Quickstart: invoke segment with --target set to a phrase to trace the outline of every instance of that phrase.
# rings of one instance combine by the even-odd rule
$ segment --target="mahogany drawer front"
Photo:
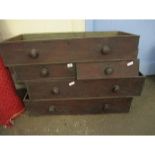
[[[87,61],[91,62],[94,61],[111,60],[132,59],[136,57],[137,57],[138,42],[139,38],[138,36],[131,36],[127,37],[118,37],[96,38],[78,39],[66,40],[62,40],[42,41],[14,42],[1,44],[0,47],[2,56],[6,65],[10,66],[13,65],[38,64],[59,63],[66,63],[83,62]]]
[[[132,99],[133,98],[120,98],[112,99],[108,98],[110,99],[100,99],[82,100],[70,100],[64,101],[66,100],[60,101],[43,101],[33,102],[33,101],[27,104],[27,111],[28,111],[30,115],[41,115],[60,114],[93,114],[106,113],[129,112],[130,106]]]
[[[73,64],[48,64],[46,65],[30,65],[18,66],[14,66],[13,68],[16,73],[17,77],[17,80],[33,80],[50,79],[56,79],[71,78],[75,77],[75,65]],[[69,67],[67,66],[70,65]]]
[[[141,94],[142,86],[143,88],[144,78],[142,77],[135,77],[131,78],[122,78],[95,80],[86,80],[72,81],[68,80],[50,81],[46,81],[42,82],[38,81],[34,82],[28,82],[27,84],[28,88],[28,92],[31,100],[50,99],[54,99],[52,100],[59,99],[65,99],[92,98],[115,97],[134,96],[138,96]]]
[[[114,78],[129,77],[138,76],[139,65],[139,61],[137,60],[124,60],[120,61],[110,61],[106,62],[92,63],[78,63],[76,66],[77,74],[77,78],[78,80],[89,79],[97,79],[110,78]]]

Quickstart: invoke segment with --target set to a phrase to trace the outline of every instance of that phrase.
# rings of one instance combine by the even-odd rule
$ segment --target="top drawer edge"
[[[121,37],[138,37],[139,39],[139,35],[129,33],[120,31],[99,31],[97,32],[74,32],[56,33],[36,33],[26,34],[22,34],[15,36],[3,41],[1,44],[19,43],[24,42],[46,41],[55,40],[62,40],[79,39],[96,38],[107,38],[116,37],[114,38]]]

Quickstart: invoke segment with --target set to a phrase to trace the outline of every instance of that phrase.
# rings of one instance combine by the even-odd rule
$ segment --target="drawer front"
[[[91,79],[97,79],[110,78],[114,78],[129,77],[138,76],[139,62],[138,60],[129,60],[125,61],[112,61],[96,63],[79,63],[76,65],[77,71],[77,78],[78,80]]]
[[[116,37],[98,38],[80,39],[64,40],[42,41],[21,42],[17,43],[3,44],[1,46],[1,52],[6,65],[17,65],[26,64],[57,63],[64,63],[77,62],[92,61],[111,60],[130,59],[137,57],[137,53],[138,43],[139,38],[135,36],[131,36],[129,37]]]
[[[28,111],[30,115],[41,115],[60,114],[90,114],[109,113],[115,113],[128,112],[130,108],[130,103],[131,105],[132,98],[118,98],[114,99],[104,99],[78,100],[59,101],[47,101],[31,102],[27,104],[27,111]]]
[[[69,80],[51,81],[37,82],[39,81],[33,82],[28,82],[27,84],[29,92],[30,98],[30,99],[34,100],[47,99],[54,99],[52,100],[59,99],[70,99],[75,98],[73,99],[84,98],[94,98],[113,97],[134,96],[139,96],[141,93],[142,87],[144,82],[144,78],[142,77],[136,77],[134,78],[127,78],[113,79],[93,80],[70,81]]]
[[[19,66],[15,66],[13,67],[15,72],[17,76],[17,80],[34,80],[40,79],[38,80],[44,79],[48,79],[48,78],[52,79],[56,79],[71,78],[75,77],[75,65],[73,64],[49,64],[45,65],[29,65]]]

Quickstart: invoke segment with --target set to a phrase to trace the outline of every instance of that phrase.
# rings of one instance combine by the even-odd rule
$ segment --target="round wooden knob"
[[[120,91],[120,86],[118,85],[114,85],[113,90],[114,93],[116,93]]]
[[[109,52],[110,54],[111,49],[108,45],[104,45],[101,50],[101,53],[104,55],[108,54]]]
[[[104,106],[104,110],[108,110],[110,106],[108,105],[110,104],[105,104]]]
[[[47,68],[42,68],[40,74],[42,77],[47,77],[49,74],[49,72]]]
[[[107,75],[109,75],[113,73],[113,69],[111,67],[107,67],[106,69],[105,67],[104,73]]]
[[[58,87],[53,87],[52,92],[52,94],[57,95],[61,92],[60,91]]]
[[[56,109],[54,105],[50,105],[52,106],[49,106],[49,112],[55,112]]]
[[[33,49],[29,52],[29,56],[34,59],[38,57],[39,55],[39,54],[36,49]]]

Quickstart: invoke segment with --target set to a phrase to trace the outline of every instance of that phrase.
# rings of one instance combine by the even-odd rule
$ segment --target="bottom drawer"
[[[102,99],[76,100],[72,100],[54,101],[35,101],[27,103],[27,111],[28,111],[30,115],[41,115],[60,114],[90,114],[109,113],[116,113],[129,112],[130,108],[130,103],[131,105],[132,98],[111,98],[107,99]]]

